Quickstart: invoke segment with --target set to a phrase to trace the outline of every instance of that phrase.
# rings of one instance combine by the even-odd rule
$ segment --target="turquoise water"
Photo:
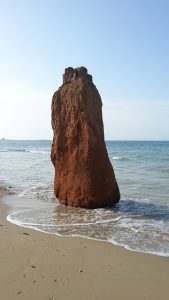
[[[53,186],[54,170],[50,160],[50,153],[51,141],[16,141],[0,140],[0,186],[5,186],[20,196],[11,197],[12,210],[8,220],[22,226],[29,227],[46,232],[60,235],[75,236],[79,236],[107,241],[116,244],[121,245],[128,249],[135,251],[146,252],[162,255],[169,256],[169,142],[147,142],[107,141],[106,144],[109,156],[114,168],[116,176],[121,192],[121,202],[114,207],[92,210],[79,209],[61,206],[55,198],[53,194]]]

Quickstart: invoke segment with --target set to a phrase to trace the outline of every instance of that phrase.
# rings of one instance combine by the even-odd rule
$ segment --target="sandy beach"
[[[0,237],[1,241],[0,250],[0,299],[7,300],[13,300],[17,299],[30,300],[81,299],[100,300],[104,299],[129,300],[141,299],[148,300],[164,300],[168,299],[169,291],[169,258],[127,251],[121,247],[113,246],[112,244],[77,238],[67,238],[50,235],[13,225],[5,220],[9,209],[3,202],[3,197],[10,197],[5,190],[1,190],[0,195]]]

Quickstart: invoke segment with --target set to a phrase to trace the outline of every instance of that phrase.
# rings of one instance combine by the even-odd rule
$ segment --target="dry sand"
[[[2,196],[0,202],[0,300],[13,300],[17,299],[28,300],[65,300],[69,299],[74,300],[103,300],[115,299],[118,300],[165,300],[169,299],[169,258],[150,255],[127,251],[121,247],[113,246],[112,244],[77,238],[69,238],[59,237],[16,226],[6,221],[7,208],[2,202]],[[0,193],[4,197],[5,191]]]

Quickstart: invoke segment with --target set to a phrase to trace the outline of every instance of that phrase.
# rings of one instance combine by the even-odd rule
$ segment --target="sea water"
[[[53,189],[54,169],[50,159],[50,155],[51,141],[22,141],[0,140],[0,186],[5,186],[16,194],[8,198],[12,207],[11,211],[7,218],[11,222],[26,227],[52,234],[64,236],[78,236],[90,239],[100,240],[123,246],[128,249],[135,251],[150,253],[165,256],[169,256],[169,142],[157,142],[107,141],[106,143],[107,149],[110,160],[113,165],[115,173],[121,194],[121,201],[115,206],[91,210],[63,206],[59,204],[53,193]]]

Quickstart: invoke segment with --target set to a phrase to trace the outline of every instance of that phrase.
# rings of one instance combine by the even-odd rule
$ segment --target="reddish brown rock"
[[[104,134],[102,116],[102,102],[98,91],[92,81],[92,76],[88,74],[86,68],[82,67],[76,69],[70,68],[66,68],[63,77],[63,84],[54,94],[52,101],[52,126],[54,134],[53,142],[51,152],[51,158],[55,168],[54,191],[56,196],[62,204],[78,207],[91,208],[104,207],[113,203],[117,203],[120,198],[120,194],[112,166],[109,160],[104,140]]]

